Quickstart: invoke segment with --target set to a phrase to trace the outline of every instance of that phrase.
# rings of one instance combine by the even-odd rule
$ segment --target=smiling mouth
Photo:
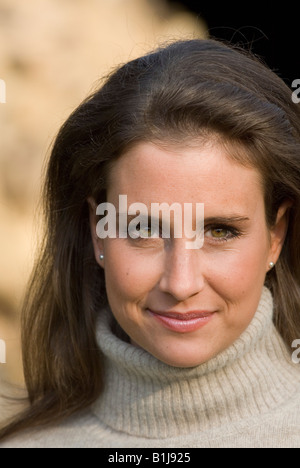
[[[184,333],[191,332],[195,331],[204,326],[212,319],[216,312],[204,311],[191,311],[183,313],[176,312],[172,312],[154,311],[147,309],[149,314],[156,320],[167,328],[173,331],[180,333]]]

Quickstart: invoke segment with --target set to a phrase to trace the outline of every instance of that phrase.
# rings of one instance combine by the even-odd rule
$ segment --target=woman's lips
[[[204,311],[191,311],[183,313],[173,312],[172,311],[168,312],[154,311],[148,309],[148,312],[158,321],[169,329],[176,332],[183,333],[191,332],[196,330],[204,326],[211,320],[215,313],[216,312]]]

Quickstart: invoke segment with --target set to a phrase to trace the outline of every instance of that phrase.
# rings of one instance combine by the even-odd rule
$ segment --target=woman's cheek
[[[264,249],[257,245],[253,249],[250,244],[243,248],[220,251],[210,260],[211,268],[209,274],[206,279],[212,288],[222,297],[233,301],[243,296],[253,289],[253,285],[257,284],[259,289],[263,285],[265,277],[265,265],[264,258],[266,254]]]
[[[108,291],[121,297],[121,296],[126,300],[132,300],[139,299],[153,289],[159,278],[159,262],[155,261],[148,255],[142,255],[141,252],[132,253],[129,257],[123,249],[123,252],[116,250],[113,255],[106,255],[106,262],[105,271],[106,283]]]

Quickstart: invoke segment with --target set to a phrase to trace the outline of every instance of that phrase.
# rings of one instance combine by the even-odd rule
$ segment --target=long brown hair
[[[246,150],[232,156],[242,163],[258,168],[264,182],[267,225],[271,227],[275,220],[278,208],[285,199],[292,200],[287,237],[279,260],[274,269],[267,274],[266,283],[273,292],[275,308],[274,321],[287,346],[300,334],[300,248],[299,237],[300,215],[300,109],[292,101],[292,93],[280,78],[250,53],[211,39],[177,41],[119,67],[106,80],[103,85],[76,109],[61,128],[54,143],[48,167],[44,195],[44,211],[46,222],[46,236],[30,282],[22,314],[22,334],[24,371],[29,400],[29,408],[0,431],[0,439],[21,429],[56,421],[88,406],[100,395],[103,383],[101,354],[95,337],[96,316],[107,303],[103,270],[95,262],[89,225],[88,197],[93,196],[99,203],[105,200],[107,178],[112,164],[129,146],[141,141],[183,142],[189,138],[216,134],[224,141],[236,143]]]

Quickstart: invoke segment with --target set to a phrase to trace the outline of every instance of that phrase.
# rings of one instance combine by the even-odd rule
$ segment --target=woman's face
[[[172,216],[170,239],[159,237],[151,238],[113,238],[99,239],[95,234],[97,217],[91,216],[95,254],[98,262],[104,269],[108,299],[113,314],[134,345],[143,348],[160,360],[172,366],[189,367],[198,365],[210,359],[233,343],[247,327],[255,314],[270,261],[277,262],[285,230],[282,219],[271,232],[266,226],[263,192],[258,172],[254,169],[241,166],[228,158],[223,147],[215,143],[182,148],[170,146],[158,146],[148,143],[140,143],[131,149],[116,162],[111,174],[107,200],[115,206],[118,212],[120,194],[127,195],[128,206],[136,202],[144,203],[151,214],[151,203],[179,203],[183,208],[185,203],[204,203],[204,245],[197,249],[187,249],[185,235],[179,238],[172,237]],[[104,253],[104,261],[99,260],[99,253]]]

